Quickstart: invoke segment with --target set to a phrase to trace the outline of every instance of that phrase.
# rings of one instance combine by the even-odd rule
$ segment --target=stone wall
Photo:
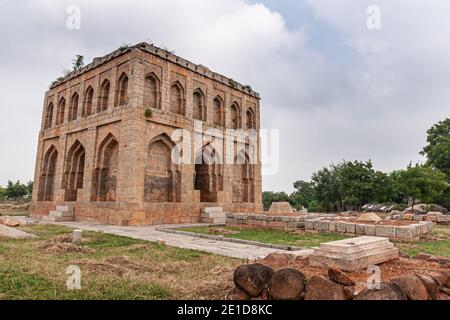
[[[413,240],[418,239],[423,235],[431,233],[433,227],[433,223],[423,221],[406,225],[395,225],[395,221],[391,220],[387,220],[391,223],[381,224],[375,223],[371,224],[362,222],[336,220],[325,218],[317,218],[313,219],[307,219],[305,222],[305,232],[313,232],[340,233],[348,235],[361,235],[385,237],[397,240]]]
[[[288,231],[303,230],[307,232],[315,232],[338,233],[345,234],[351,236],[362,235],[386,237],[398,240],[411,240],[418,239],[423,235],[430,233],[433,227],[433,223],[429,221],[420,221],[404,225],[395,225],[395,221],[391,219],[391,224],[373,224],[351,221],[352,220],[345,221],[337,220],[342,218],[336,215],[324,214],[304,214],[296,216],[270,216],[263,214],[255,214],[227,213],[227,217],[226,224],[230,226],[246,227],[251,228],[264,228],[282,230]]]

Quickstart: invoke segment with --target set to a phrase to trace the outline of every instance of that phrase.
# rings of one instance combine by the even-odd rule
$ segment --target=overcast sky
[[[309,179],[312,172],[328,164],[342,160],[372,160],[377,169],[388,171],[404,167],[411,161],[423,160],[418,154],[426,142],[426,130],[433,124],[449,116],[450,106],[450,2],[434,0],[272,0],[261,1],[241,0],[104,0],[67,1],[55,0],[0,0],[0,185],[5,185],[8,179],[33,180],[35,157],[44,93],[50,83],[71,65],[71,61],[76,54],[85,55],[87,63],[94,57],[109,53],[124,43],[147,41],[174,50],[176,54],[251,86],[261,94],[261,113],[262,127],[280,129],[280,169],[277,175],[263,176],[263,190],[291,190],[296,179]],[[67,8],[73,4],[81,8],[81,28],[73,31],[67,28]],[[381,9],[381,29],[368,29],[367,24],[367,7],[375,4]]]

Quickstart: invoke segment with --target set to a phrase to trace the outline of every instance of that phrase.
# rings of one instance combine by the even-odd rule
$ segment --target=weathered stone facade
[[[31,211],[33,216],[45,216],[58,205],[71,205],[74,209],[74,219],[124,225],[197,222],[202,208],[210,206],[222,206],[226,212],[249,212],[262,211],[261,196],[261,169],[258,137],[256,143],[255,160],[250,161],[248,139],[228,134],[228,129],[260,129],[259,95],[247,86],[243,86],[200,65],[196,65],[145,42],[122,50],[117,50],[70,74],[53,86],[45,94],[41,131],[39,137]],[[192,149],[182,157],[191,159],[186,163],[175,163],[171,159],[171,151],[181,141],[173,141],[173,134],[178,128],[190,132]],[[226,145],[231,143],[236,154],[233,162],[204,161],[206,151],[214,159],[228,157]],[[194,139],[200,130],[217,132],[221,137],[212,139],[210,134],[201,136],[200,145],[196,151]]]

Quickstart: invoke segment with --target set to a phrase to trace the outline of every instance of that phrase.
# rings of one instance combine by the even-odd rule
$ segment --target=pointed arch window
[[[93,105],[94,89],[93,90],[92,86],[89,86],[85,92],[84,99],[83,107],[82,112],[82,117],[85,117],[92,114],[93,108],[92,110]]]
[[[123,74],[119,77],[117,91],[117,106],[127,105],[128,101],[128,77],[125,73],[121,73]]]
[[[69,121],[73,121],[77,119],[78,114],[78,110],[79,98],[78,93],[75,92],[72,96],[70,103],[69,109],[69,113],[68,117]]]
[[[52,127],[53,117],[53,111],[54,109],[53,104],[54,103],[50,102],[46,110],[45,115],[44,125],[44,129],[48,129],[48,128]]]
[[[151,73],[151,74],[147,75],[145,79],[144,88],[144,103],[143,103],[145,108],[160,108],[160,82],[158,78],[155,74]]]
[[[223,104],[222,99],[218,96],[214,99],[213,104],[213,112],[214,114],[213,119],[213,123],[216,125],[223,125]]]
[[[110,91],[110,83],[108,80],[104,80],[101,86],[100,91],[99,104],[98,102],[97,112],[99,112],[106,111],[108,108],[109,97]]]
[[[194,119],[204,121],[206,120],[206,111],[205,100],[205,96],[201,90],[199,89],[198,89],[194,91],[193,96],[193,115]]]
[[[66,106],[65,98],[61,98],[58,104],[57,110],[56,125],[60,125],[64,123],[65,111],[65,104]]]

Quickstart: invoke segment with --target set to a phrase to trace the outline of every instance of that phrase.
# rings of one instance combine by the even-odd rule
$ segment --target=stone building
[[[259,95],[248,86],[244,86],[203,66],[194,64],[164,50],[146,43],[119,49],[66,76],[51,86],[45,95],[42,118],[42,129],[39,136],[31,210],[33,216],[45,216],[59,204],[73,207],[74,219],[124,225],[198,222],[202,207],[221,206],[227,212],[261,212],[261,169],[258,136],[251,141],[248,136],[236,134],[230,129],[252,129],[259,130],[260,124]],[[173,150],[177,150],[185,162],[173,161]],[[188,134],[179,139],[174,138],[179,131]]]

